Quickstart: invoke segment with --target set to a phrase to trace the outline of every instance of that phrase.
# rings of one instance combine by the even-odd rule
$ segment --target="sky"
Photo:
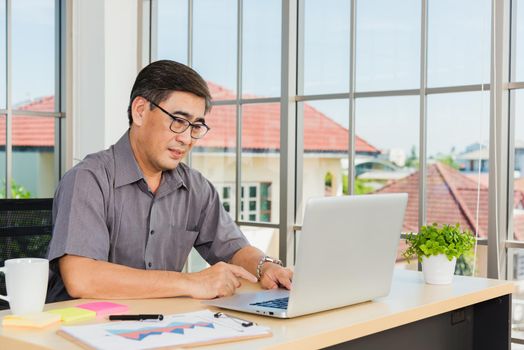
[[[415,89],[420,85],[420,0],[393,1],[386,0],[357,1],[356,66],[356,91]],[[485,83],[489,82],[490,0],[441,0],[428,2],[428,86],[435,87]],[[300,57],[299,64],[304,73],[303,94],[346,93],[349,88],[349,25],[350,9],[347,0],[305,0],[304,5],[304,55]],[[54,39],[54,0],[17,0],[12,2],[13,24],[13,104],[52,94],[54,90]],[[281,19],[281,0],[244,0],[242,89],[244,94],[278,97],[280,93]],[[236,92],[237,0],[194,0],[193,66],[207,79]],[[427,100],[428,128],[428,150],[429,154],[448,153],[453,147],[457,152],[474,142],[489,142],[489,93],[464,93],[430,95]],[[379,149],[398,148],[408,152],[414,144],[418,149],[419,129],[419,97],[400,97],[363,98],[356,101],[356,133]],[[158,0],[158,58],[168,58],[187,63],[187,0]],[[349,125],[348,103],[344,100],[328,100],[309,103],[345,127]],[[5,66],[5,0],[0,0],[0,67]],[[524,0],[517,0],[517,37],[524,38]],[[517,80],[524,81],[524,64],[517,64]],[[524,40],[517,40],[517,55],[524,56]],[[524,105],[517,104],[517,118],[524,119]],[[524,141],[524,128],[516,128],[516,137]],[[5,69],[0,69],[0,86],[5,87]],[[0,108],[5,107],[5,92],[0,94]]]
[[[356,91],[375,91],[419,88],[420,82],[420,0],[408,0],[396,2],[384,0],[357,1],[356,68]],[[435,87],[489,83],[490,49],[490,0],[441,0],[428,2],[428,87]],[[346,0],[306,0],[304,11],[304,56],[298,59],[304,72],[304,94],[346,93],[349,88],[349,26],[350,8]],[[280,96],[280,0],[245,0],[244,5],[243,69],[242,74],[243,92],[261,96]],[[196,0],[194,6],[193,66],[207,79],[236,92],[236,0]],[[473,92],[432,95],[427,97],[428,131],[428,154],[459,152],[472,143],[489,143],[489,93]],[[409,152],[414,144],[418,149],[419,131],[419,97],[402,97],[363,98],[356,101],[356,133],[380,149],[397,148]],[[158,57],[187,61],[187,6],[185,1],[160,0],[159,4],[158,43]],[[349,125],[348,102],[343,100],[328,100],[309,103],[345,127]],[[524,139],[524,130],[517,130],[517,137]],[[523,17],[522,5],[519,9],[519,18]],[[524,38],[523,30],[521,25],[518,32]],[[517,110],[522,115],[522,106]]]
[[[13,105],[36,98],[53,94],[55,87],[55,0],[16,0],[12,2],[12,68],[13,74],[12,79]],[[0,0],[0,41],[1,49],[0,66],[5,68],[5,0]],[[5,69],[1,68],[0,73],[0,82],[1,86],[0,105],[3,109],[6,103],[4,90],[5,82]]]

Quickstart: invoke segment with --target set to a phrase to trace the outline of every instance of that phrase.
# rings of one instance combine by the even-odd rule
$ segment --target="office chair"
[[[43,199],[0,199],[0,266],[4,266],[4,261],[8,259],[27,257],[45,258],[47,254],[47,249],[52,233],[52,198],[47,198]],[[6,295],[5,277],[0,275],[0,293]],[[0,310],[9,308],[8,303],[0,299]]]

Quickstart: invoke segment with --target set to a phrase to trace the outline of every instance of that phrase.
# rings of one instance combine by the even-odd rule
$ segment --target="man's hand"
[[[266,289],[274,289],[282,286],[289,290],[291,289],[292,283],[293,272],[288,268],[284,268],[277,264],[266,262],[262,267],[261,277],[260,282],[261,286]]]
[[[211,299],[217,297],[229,296],[234,294],[236,289],[241,286],[240,277],[251,282],[257,282],[257,278],[242,267],[222,262],[220,262],[206,269],[196,273],[191,273],[187,275],[188,279],[190,282],[190,296],[194,298],[203,299]]]

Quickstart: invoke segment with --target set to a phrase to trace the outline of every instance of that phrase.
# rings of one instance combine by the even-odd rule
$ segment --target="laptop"
[[[203,302],[208,305],[245,312],[281,318],[290,318],[363,302],[387,295],[390,289],[404,215],[408,197],[407,193],[398,193],[315,198],[309,200],[306,206],[302,228],[302,232],[297,235],[298,241],[297,253],[291,290],[282,289],[268,290],[252,293],[242,293]]]

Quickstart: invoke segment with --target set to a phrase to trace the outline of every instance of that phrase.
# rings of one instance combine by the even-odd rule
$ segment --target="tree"
[[[451,155],[445,155],[438,157],[436,160],[443,164],[447,165],[457,170],[461,169],[460,168],[459,164],[455,161],[453,156]]]
[[[418,168],[419,164],[418,156],[417,154],[415,145],[413,145],[411,149],[409,157],[406,159],[405,166],[409,168]]]
[[[11,180],[11,198],[16,199],[24,199],[31,198],[31,193],[23,186],[18,184],[13,180]],[[0,198],[6,198],[5,187],[6,182],[5,179],[2,182],[2,186],[0,189]]]
[[[356,178],[355,181],[355,194],[366,194],[372,192],[373,192],[374,188],[370,186],[367,186],[366,181],[358,178]],[[349,194],[348,187],[348,175],[343,175],[343,193],[345,194]]]

